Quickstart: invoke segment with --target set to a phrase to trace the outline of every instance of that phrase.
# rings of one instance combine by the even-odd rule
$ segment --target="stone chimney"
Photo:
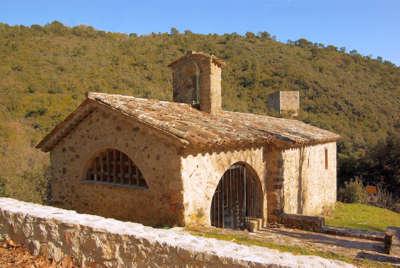
[[[200,110],[211,114],[215,114],[222,110],[221,89],[221,74],[222,68],[225,64],[222,60],[212,55],[210,55],[200,52],[189,51],[186,55],[180,58],[169,65],[171,67],[173,74],[173,99],[175,102],[188,103]]]
[[[299,91],[278,91],[273,93],[268,96],[268,107],[283,116],[294,117],[298,116],[300,107],[300,96]]]

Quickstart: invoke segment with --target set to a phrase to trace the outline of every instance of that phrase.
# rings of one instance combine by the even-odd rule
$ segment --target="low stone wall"
[[[292,228],[300,229],[310,231],[321,232],[325,224],[325,221],[323,217],[315,216],[310,216],[295,214],[289,214],[283,213],[280,217],[280,223],[284,225],[285,227]]]
[[[385,232],[369,231],[356,229],[336,227],[330,226],[326,226],[324,217],[316,216],[310,216],[295,214],[289,214],[283,213],[280,217],[280,223],[288,228],[292,228],[323,233],[339,236],[343,236],[350,237],[359,238],[368,240],[384,242],[385,238]]]
[[[400,227],[396,227],[392,226],[386,229],[384,243],[384,247],[385,253],[393,255],[400,256]]]
[[[0,198],[0,233],[4,234],[10,239],[27,247],[34,255],[42,254],[58,263],[67,257],[72,259],[76,265],[84,267],[91,267],[95,264],[101,264],[107,267],[179,267],[183,266],[232,267],[351,267],[351,265],[342,262],[324,259],[316,256],[296,256],[261,247],[251,247],[240,245],[230,242],[213,239],[197,237],[175,230],[156,229],[139,224],[114,220],[92,215],[79,214],[74,211],[61,209],[29,203],[7,198]]]
[[[371,231],[357,229],[345,228],[335,227],[329,226],[325,226],[322,228],[322,232],[325,233],[339,236],[343,236],[352,237],[370,240],[375,241],[384,241],[385,234],[383,232]]]

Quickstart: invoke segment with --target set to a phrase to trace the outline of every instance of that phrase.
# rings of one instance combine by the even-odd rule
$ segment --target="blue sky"
[[[26,25],[37,24],[45,24],[52,21],[57,20],[69,26],[83,24],[90,25],[98,29],[128,33],[134,32],[140,34],[155,32],[169,32],[171,27],[176,27],[181,31],[188,29],[197,33],[238,33],[266,31],[277,36],[278,40],[285,42],[289,39],[294,40],[303,37],[313,42],[335,45],[339,47],[345,46],[348,50],[355,49],[365,55],[381,56],[400,66],[400,0],[252,0],[244,1],[232,0],[228,1],[222,0],[179,1],[175,0],[164,1],[148,0],[143,1],[103,0],[96,1],[82,0],[57,1],[53,0],[20,1],[16,0],[0,0],[0,21],[11,25],[20,24]]]

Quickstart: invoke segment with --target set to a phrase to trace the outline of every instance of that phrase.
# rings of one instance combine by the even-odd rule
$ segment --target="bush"
[[[40,116],[42,116],[47,113],[47,108],[36,108],[38,109],[30,110],[25,114],[25,118]]]
[[[0,193],[5,196],[29,202],[39,203],[46,204],[48,200],[49,191],[49,184],[48,186],[49,176],[47,166],[35,166],[30,170],[26,170],[21,173],[23,174],[18,174],[11,176],[5,180],[4,184],[3,193]]]
[[[396,213],[400,213],[400,202],[398,202],[394,204],[393,207],[393,211],[398,212]]]
[[[366,203],[367,201],[367,193],[365,188],[360,178],[356,177],[356,178],[345,183],[344,187],[338,189],[338,200],[346,203]]]
[[[7,196],[5,192],[5,185],[2,178],[0,176],[0,197],[5,197]]]
[[[377,192],[378,196],[376,204],[376,206],[389,209],[396,211],[396,201],[392,194],[388,191],[381,185],[378,186],[378,190]]]

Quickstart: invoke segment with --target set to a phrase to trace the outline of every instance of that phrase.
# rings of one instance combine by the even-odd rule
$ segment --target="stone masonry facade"
[[[265,182],[266,165],[263,153],[263,147],[255,148],[218,152],[194,155],[189,155],[182,158],[182,179],[184,191],[183,196],[186,224],[191,225],[201,224],[210,226],[210,212],[212,200],[215,190],[224,173],[235,163],[244,163],[254,171],[261,183],[264,203],[264,218],[267,218],[266,181]]]
[[[268,105],[271,109],[276,111],[280,114],[286,116],[298,116],[300,108],[300,95],[299,91],[278,91],[273,93],[268,96]]]
[[[182,183],[180,179],[180,157],[175,147],[159,137],[158,133],[141,124],[135,124],[125,120],[109,111],[96,110],[80,124],[51,151],[52,174],[51,190],[52,196],[52,204],[81,212],[101,215],[107,217],[140,222],[150,225],[184,225],[182,201],[183,195]],[[121,151],[128,155],[140,170],[149,188],[147,189],[126,186],[89,183],[84,181],[84,177],[87,167],[91,160],[98,152],[109,148]]]
[[[290,214],[319,215],[325,210],[332,208],[336,201],[336,173],[337,169],[336,164],[336,143],[323,144],[305,147],[301,148],[289,149],[283,151],[283,191],[284,203],[283,212]]]
[[[312,215],[321,215],[325,210],[333,207],[336,201],[336,192],[331,190],[336,188],[336,143],[281,150],[277,150],[270,147],[264,147],[224,152],[216,152],[209,154],[190,155],[182,158],[182,177],[184,193],[184,203],[186,224],[210,224],[210,206],[212,197],[219,181],[226,170],[235,163],[244,162],[255,171],[262,185],[263,199],[263,218],[272,221],[277,221],[280,213]],[[325,169],[325,152],[328,153],[328,165]]]

